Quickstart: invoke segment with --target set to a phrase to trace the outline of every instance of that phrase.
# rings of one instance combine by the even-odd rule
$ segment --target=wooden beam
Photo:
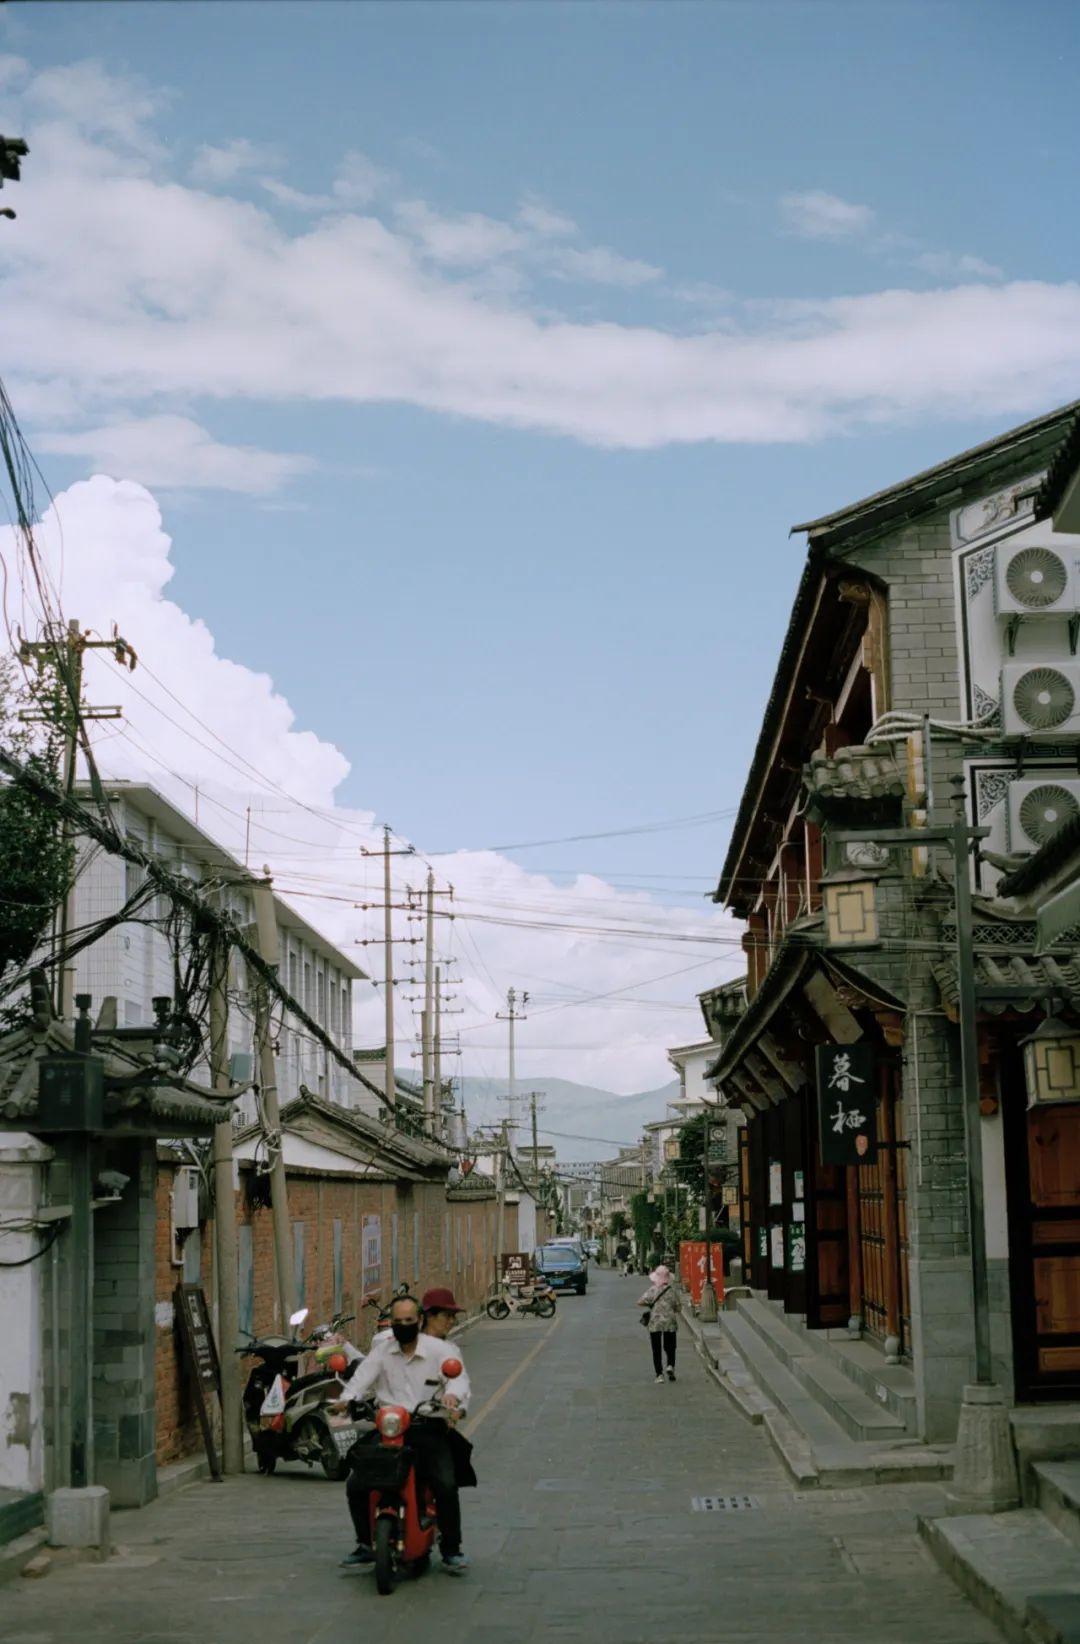
[[[803,1088],[807,1082],[807,1073],[797,1060],[787,1053],[771,1033],[764,1033],[758,1039],[757,1048],[761,1055],[771,1066],[793,1094]]]
[[[764,1090],[774,1105],[778,1105],[792,1093],[789,1086],[780,1078],[758,1048],[747,1051],[744,1058],[744,1064],[756,1083]]]
[[[842,1001],[832,983],[820,971],[816,971],[803,984],[802,993],[835,1042],[842,1044],[854,1043],[863,1037],[863,1031],[853,1014]]]

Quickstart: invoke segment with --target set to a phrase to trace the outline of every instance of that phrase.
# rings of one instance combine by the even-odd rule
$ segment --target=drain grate
[[[756,1497],[749,1495],[711,1495],[692,1498],[692,1510],[708,1512],[715,1511],[742,1511],[756,1509],[761,1505]]]

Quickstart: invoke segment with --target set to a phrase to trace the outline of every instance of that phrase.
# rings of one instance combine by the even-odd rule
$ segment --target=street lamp
[[[875,943],[879,938],[879,928],[876,901],[876,882],[857,869],[832,875],[823,884],[823,898],[829,946],[838,946]]]
[[[1028,1108],[1047,1104],[1080,1102],[1080,1032],[1050,1015],[1022,1045]]]

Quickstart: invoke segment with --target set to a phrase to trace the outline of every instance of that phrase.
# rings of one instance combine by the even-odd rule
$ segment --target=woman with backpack
[[[666,1361],[667,1381],[676,1381],[675,1369],[677,1332],[680,1309],[680,1303],[673,1275],[667,1267],[661,1264],[649,1274],[649,1287],[636,1304],[646,1310],[641,1316],[641,1323],[648,1329],[656,1380],[659,1384],[665,1380],[662,1361]]]

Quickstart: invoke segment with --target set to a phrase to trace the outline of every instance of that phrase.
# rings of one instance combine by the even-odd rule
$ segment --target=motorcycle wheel
[[[555,1315],[556,1309],[556,1304],[554,1298],[550,1297],[544,1297],[538,1299],[536,1303],[536,1311],[539,1317],[544,1318],[549,1318]]]
[[[346,1457],[341,1455],[331,1435],[327,1433],[322,1447],[321,1462],[325,1477],[332,1482],[342,1482],[348,1476],[349,1466]]]
[[[392,1594],[394,1566],[393,1547],[394,1523],[391,1517],[383,1515],[376,1518],[374,1539],[375,1579],[378,1593],[383,1597]]]
[[[489,1318],[496,1320],[502,1320],[509,1316],[510,1310],[509,1304],[502,1298],[498,1297],[489,1300],[486,1305],[486,1312]]]

